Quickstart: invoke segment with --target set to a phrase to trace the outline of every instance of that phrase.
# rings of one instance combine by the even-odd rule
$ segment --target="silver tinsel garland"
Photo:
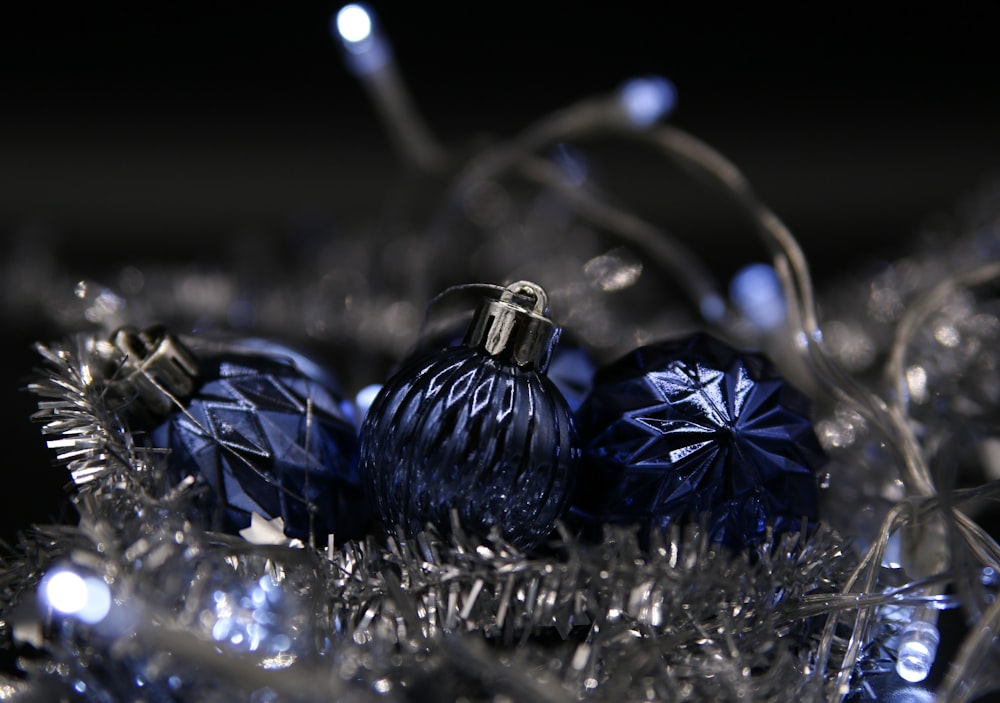
[[[41,365],[32,384],[43,436],[73,478],[76,524],[31,526],[0,569],[0,635],[19,655],[19,673],[0,681],[0,700],[29,701],[497,701],[862,701],[888,684],[899,696],[965,702],[997,689],[1000,549],[985,524],[1000,489],[1000,298],[1000,196],[989,188],[961,208],[953,228],[902,259],[816,294],[799,244],[732,164],[694,137],[669,126],[631,122],[617,94],[594,97],[543,119],[512,139],[486,148],[455,168],[429,227],[411,223],[326,243],[282,272],[155,264],[121,269],[108,287],[54,270],[38,252],[11,261],[5,300],[35,300],[38,286],[53,293],[34,310],[66,332],[63,339],[38,344]],[[697,524],[652,534],[647,548],[633,529],[609,526],[598,543],[583,543],[561,528],[541,550],[525,554],[494,535],[485,541],[464,534],[459,523],[447,538],[430,530],[404,542],[373,535],[362,541],[321,545],[297,543],[263,523],[250,539],[206,530],[197,513],[197,486],[169,481],[163,450],[128,429],[118,397],[106,391],[116,369],[106,335],[119,325],[163,321],[192,334],[205,330],[273,337],[320,347],[353,393],[374,382],[444,313],[418,306],[457,282],[543,278],[568,330],[605,359],[668,332],[705,327],[738,344],[759,346],[815,401],[816,429],[831,459],[824,485],[823,525],[807,534],[782,534],[742,553],[711,543]],[[624,209],[588,178],[568,145],[604,138],[646,147],[738,206],[754,227],[782,284],[782,324],[763,328],[728,298],[695,256],[668,232]],[[915,627],[932,627],[945,609],[959,613],[965,629],[936,691],[906,686],[894,671],[904,636]],[[61,573],[88,585],[108,610],[92,621],[57,616],[39,596],[39,585]],[[394,131],[418,171],[440,177],[440,150],[425,135]],[[631,297],[672,301],[679,289],[685,302],[644,308]],[[400,86],[375,82],[374,93]]]
[[[447,541],[428,531],[406,542],[370,538],[324,551],[285,544],[263,545],[198,529],[184,516],[190,496],[163,481],[162,455],[136,446],[125,430],[108,431],[108,409],[92,395],[88,369],[100,367],[93,342],[79,339],[63,348],[40,347],[51,374],[32,387],[42,400],[40,418],[60,449],[73,434],[88,438],[63,455],[78,484],[79,527],[34,530],[25,544],[26,557],[7,568],[7,612],[16,613],[15,603],[33,599],[31,588],[55,564],[69,562],[82,571],[97,574],[110,586],[120,616],[110,627],[46,622],[31,613],[8,621],[15,630],[40,626],[45,663],[28,665],[29,680],[46,690],[75,690],[89,700],[332,700],[495,700],[504,694],[514,700],[819,700],[826,694],[815,657],[828,611],[839,607],[837,594],[855,561],[845,540],[825,528],[811,535],[787,534],[742,553],[709,543],[698,526],[654,534],[651,546],[643,550],[633,529],[610,528],[600,544],[581,544],[564,531],[540,554],[524,554],[496,537],[486,543],[463,536],[460,525]],[[234,593],[236,602],[264,578],[281,592],[280,604],[269,605],[276,617],[257,645],[218,637],[219,621],[241,619],[217,593]],[[886,603],[907,604],[906,590],[880,598]],[[843,643],[838,635],[828,667],[842,657]]]

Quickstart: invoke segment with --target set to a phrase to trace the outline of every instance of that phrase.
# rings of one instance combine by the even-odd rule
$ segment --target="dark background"
[[[995,34],[1000,12],[987,3],[883,15],[852,7],[813,7],[793,11],[725,9],[706,3],[398,3],[374,4],[393,43],[400,69],[430,127],[445,144],[463,146],[484,135],[506,137],[552,110],[639,74],[660,73],[674,80],[680,94],[673,122],[713,145],[743,169],[762,197],[798,235],[820,281],[865,259],[902,253],[924,225],[994,178],[1000,167],[1000,100]],[[214,243],[245,230],[276,236],[299,212],[320,211],[347,225],[375,220],[400,165],[358,81],[346,71],[328,30],[338,3],[308,0],[285,3],[219,1],[199,3],[27,3],[0,9],[0,230],[11,245],[30,232],[45,232],[60,264],[81,273],[122,262],[215,256]],[[56,518],[65,474],[53,465],[29,416],[35,400],[20,390],[36,360],[28,345],[49,332],[40,321],[9,320],[3,408],[11,459],[4,466],[19,488],[3,491],[0,524],[5,539],[25,524]],[[619,171],[617,186],[648,218],[664,222],[699,247],[722,272],[745,257],[753,241],[708,201],[692,197],[658,212],[668,181],[645,160]]]
[[[548,112],[592,93],[607,91],[631,76],[659,72],[676,83],[680,99],[672,120],[730,157],[798,236],[820,282],[870,258],[904,253],[930,220],[938,221],[1000,171],[1000,94],[996,34],[1000,13],[994,4],[911,6],[894,14],[874,14],[867,6],[811,5],[794,10],[725,9],[715,3],[396,3],[375,3],[415,100],[435,134],[448,145],[465,145],[482,135],[507,136]],[[132,261],[216,256],[215,244],[244,230],[275,237],[298,213],[319,211],[346,225],[374,221],[399,170],[397,160],[357,80],[345,70],[328,30],[335,2],[23,3],[0,9],[0,225],[5,247],[44,231],[60,265],[81,273]],[[35,400],[21,389],[37,359],[29,344],[52,333],[44,321],[9,315],[1,381],[7,485],[0,493],[0,537],[10,541],[27,524],[63,519],[65,471],[54,465],[30,416]],[[747,256],[753,241],[708,201],[693,197],[659,211],[668,182],[645,161],[618,172],[618,186],[648,218],[666,223],[700,248],[723,275]]]
[[[995,33],[1000,12],[987,3],[882,14],[847,6],[795,10],[721,9],[707,3],[394,3],[375,4],[417,105],[441,141],[460,145],[481,134],[507,136],[547,112],[642,73],[660,73],[674,80],[680,95],[673,121],[718,148],[746,172],[762,196],[800,237],[812,258],[830,268],[852,262],[858,250],[908,238],[929,213],[954,207],[956,200],[996,172],[1000,146],[1000,112]],[[26,224],[43,223],[75,247],[102,257],[160,250],[197,251],[207,241],[239,228],[274,229],[303,208],[325,209],[343,221],[369,218],[381,203],[397,164],[364,93],[343,65],[329,34],[329,17],[341,4],[308,0],[289,3],[227,1],[198,3],[25,3],[0,11],[0,58],[3,104],[0,114],[0,230],[11,231]],[[669,220],[683,235],[727,236],[712,207],[671,211]],[[653,206],[662,201],[663,185],[639,166],[629,175],[636,202]]]

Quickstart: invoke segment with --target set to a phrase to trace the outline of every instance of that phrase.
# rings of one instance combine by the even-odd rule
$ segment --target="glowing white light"
[[[372,384],[361,389],[356,395],[355,402],[358,409],[360,421],[364,419],[371,405],[374,401],[382,386],[378,384]]]
[[[754,325],[764,331],[773,330],[784,321],[786,314],[786,306],[779,278],[773,268],[767,264],[759,263],[746,266],[735,274],[730,284],[730,294],[734,302],[746,318]]]
[[[91,577],[85,579],[88,596],[87,605],[76,615],[79,619],[90,624],[95,624],[103,620],[111,611],[112,599],[110,589],[104,581]]]
[[[651,125],[664,117],[672,111],[676,103],[676,90],[672,82],[660,76],[653,76],[633,79],[625,83],[619,91],[619,99],[629,119],[635,126],[646,127]]]
[[[76,573],[65,571],[57,571],[47,576],[42,585],[42,592],[44,600],[55,610],[63,614],[74,615],[85,607],[87,598],[87,588],[84,579]]]
[[[336,24],[338,33],[345,42],[358,43],[370,38],[372,31],[372,20],[369,11],[360,4],[350,4],[343,7],[336,15]]]
[[[331,31],[339,40],[347,66],[355,74],[363,77],[381,70],[390,62],[391,52],[387,41],[379,30],[378,17],[364,4],[352,3],[341,8],[331,20]]]
[[[72,571],[64,569],[58,569],[46,575],[40,586],[40,594],[43,601],[54,610],[62,614],[74,617],[89,624],[95,624],[103,620],[110,611],[112,602],[110,590],[102,580],[92,577],[83,577]]]
[[[916,683],[926,679],[933,665],[939,641],[939,634],[937,628],[932,624],[919,620],[914,620],[902,632],[899,639],[896,669],[899,676],[909,682]]]

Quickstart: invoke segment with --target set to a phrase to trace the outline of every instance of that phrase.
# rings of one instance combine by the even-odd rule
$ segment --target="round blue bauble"
[[[285,536],[323,543],[331,533],[338,542],[362,536],[367,530],[370,512],[359,479],[357,428],[351,416],[352,411],[329,374],[297,352],[274,343],[250,340],[197,349],[198,385],[184,403],[149,434],[154,446],[169,448],[168,467],[176,481],[189,476],[210,488],[201,509],[211,516],[212,528],[233,533],[249,526],[254,512],[269,521],[281,517]]]
[[[761,354],[740,351],[702,332],[686,339],[641,347],[597,372],[592,392],[575,416],[583,444],[580,479],[573,501],[573,514],[591,526],[602,523],[637,524],[647,530],[690,521],[706,520],[711,540],[739,547],[760,541],[769,525],[777,532],[803,529],[802,520],[817,520],[818,490],[815,471],[825,460],[809,418],[809,400],[780,377],[775,367]]]
[[[450,532],[452,511],[456,511],[463,531],[484,536],[496,527],[506,540],[526,550],[541,543],[565,511],[574,485],[579,448],[568,402],[540,370],[516,366],[473,347],[462,345],[419,355],[404,363],[382,388],[366,415],[361,434],[361,468],[379,518],[390,531],[400,527],[406,535],[421,531],[429,522],[445,535]]]

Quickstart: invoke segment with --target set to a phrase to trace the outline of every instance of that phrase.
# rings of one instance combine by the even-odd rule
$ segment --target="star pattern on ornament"
[[[789,386],[760,355],[739,352],[705,335],[682,343],[656,345],[638,350],[609,370],[598,382],[584,412],[583,431],[589,434],[590,480],[597,484],[609,482],[604,491],[591,488],[584,502],[605,519],[619,522],[641,520],[660,524],[711,512],[713,533],[721,538],[731,531],[744,535],[762,532],[765,521],[778,517],[815,517],[815,482],[812,468],[823,456],[807,416],[805,398]]]
[[[647,437],[628,455],[628,461],[636,467],[647,467],[652,470],[669,467],[682,472],[721,459],[728,463],[763,454],[774,458],[770,440],[786,437],[790,425],[808,425],[807,421],[783,409],[777,396],[784,384],[778,379],[754,381],[740,359],[735,357],[726,369],[715,369],[699,364],[673,362],[664,370],[647,374],[647,381],[653,403],[624,412],[623,420],[641,431]],[[759,469],[760,463],[752,461],[745,464],[747,470]]]

